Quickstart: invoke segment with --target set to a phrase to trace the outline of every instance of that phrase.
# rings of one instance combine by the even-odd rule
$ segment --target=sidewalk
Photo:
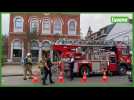
[[[4,65],[2,68],[2,75],[3,77],[8,76],[23,76],[24,70],[22,65]],[[33,73],[35,71],[39,71],[38,67],[37,69],[37,64],[36,66],[34,65],[32,69]]]

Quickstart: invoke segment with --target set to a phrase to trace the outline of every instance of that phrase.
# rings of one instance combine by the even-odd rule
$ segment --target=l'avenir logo
[[[114,23],[128,23],[129,19],[127,16],[111,16],[111,22]]]

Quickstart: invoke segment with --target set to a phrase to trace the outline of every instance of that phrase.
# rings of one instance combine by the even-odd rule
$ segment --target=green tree
[[[28,32],[27,35],[28,45],[27,43],[28,51],[29,52],[31,52],[31,47],[32,41],[36,40],[38,37],[37,28],[34,28],[32,32]]]
[[[1,64],[4,65],[5,60],[7,53],[6,55],[7,43],[7,38],[9,38],[5,35],[1,35]]]

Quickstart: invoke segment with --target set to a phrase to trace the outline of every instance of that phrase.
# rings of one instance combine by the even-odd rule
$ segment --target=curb
[[[12,75],[2,75],[2,77],[6,77],[13,76],[23,76],[23,74],[14,74]]]

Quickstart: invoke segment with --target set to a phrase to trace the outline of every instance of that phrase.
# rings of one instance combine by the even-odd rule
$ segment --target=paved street
[[[81,78],[76,77],[78,78],[76,78],[72,81],[71,81],[67,79],[65,79],[65,83],[61,84],[63,83],[58,84],[60,83],[56,83],[51,85],[45,85],[49,87],[62,86],[72,87],[79,86],[81,87],[86,86],[92,87],[93,85],[93,87],[96,86],[111,86],[115,87],[113,86],[118,87],[130,87],[131,85],[132,84],[128,81],[127,76],[115,76],[109,77],[109,78],[108,82],[103,83],[101,80],[102,77],[100,76],[91,76],[93,77],[89,77],[87,82],[86,83],[82,83],[80,82]],[[2,85],[5,86],[23,86],[21,87],[26,86],[30,87],[33,86],[44,86],[40,83],[42,82],[36,83],[32,83],[32,81],[30,80],[23,80],[23,76],[10,76],[8,77],[3,77],[2,80]],[[56,79],[55,80],[56,82]]]
[[[65,79],[65,83],[61,84],[57,83],[57,82],[54,84],[44,85],[47,87],[77,87],[75,86],[82,87],[88,87],[105,86],[122,87],[131,87],[131,83],[128,80],[127,76],[109,76],[109,78],[108,82],[103,83],[101,80],[102,78],[102,76],[96,76],[98,75],[90,77],[89,77],[87,82],[86,83],[82,83],[80,82],[81,78],[79,77],[75,77],[73,81],[71,81],[66,78]],[[32,83],[32,81],[30,80],[23,80],[23,67],[18,65],[17,66],[13,65],[9,66],[7,65],[2,68],[2,75],[3,73],[2,82],[2,86],[18,86],[22,87],[24,86],[28,87],[31,86],[29,87],[33,86],[31,87],[35,86],[33,87],[43,86],[41,82],[37,83]],[[34,71],[39,71],[39,70],[36,65],[35,67],[34,65],[33,70]],[[53,75],[53,80],[55,81],[57,80],[57,76]]]
[[[24,70],[22,65],[4,65],[2,68],[2,75],[5,76],[18,76],[23,75],[24,71]],[[38,70],[36,71],[40,70],[36,67],[38,66],[33,66],[32,71]]]

